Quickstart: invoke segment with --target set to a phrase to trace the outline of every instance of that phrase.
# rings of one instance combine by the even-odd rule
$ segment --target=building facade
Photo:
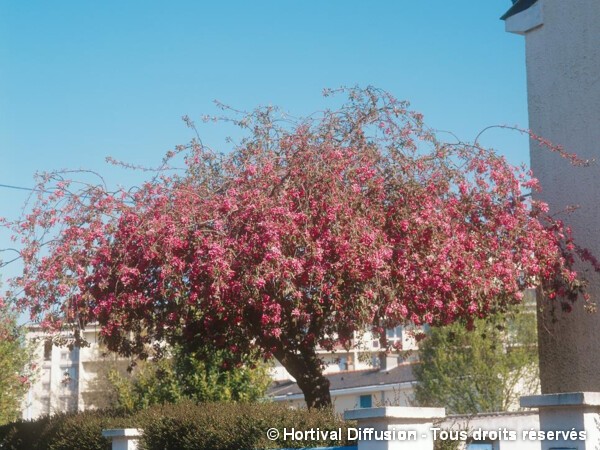
[[[22,417],[28,421],[43,416],[60,412],[81,411],[108,406],[110,402],[108,385],[106,379],[109,370],[113,368],[122,370],[127,365],[126,361],[104,351],[98,340],[98,330],[91,328],[83,332],[89,346],[80,348],[60,345],[58,341],[71,337],[66,333],[51,338],[38,327],[31,327],[25,337],[34,347],[34,362],[37,368],[37,374],[23,402]]]
[[[124,372],[129,361],[118,357],[104,350],[99,340],[98,329],[91,327],[82,333],[89,346],[80,348],[59,345],[59,340],[68,340],[70,336],[66,333],[49,338],[39,327],[30,327],[26,339],[34,345],[34,362],[38,369],[38,373],[23,403],[23,418],[28,420],[59,412],[78,411],[111,406],[112,392],[107,376],[110,370]],[[415,360],[417,347],[412,327],[397,327],[387,332],[388,341],[404,349],[381,358],[380,342],[367,332],[356,340],[351,350],[339,349],[332,351],[318,350],[326,365],[326,375],[338,374],[353,382],[339,383],[340,389],[332,389],[332,396],[337,408],[341,411],[352,408],[357,404],[384,404],[405,405],[412,396],[412,378],[401,381],[389,381],[392,377],[388,376],[384,387],[380,384],[378,372],[394,369]],[[287,395],[295,382],[283,366],[274,360],[271,375],[275,383],[268,396],[278,401],[285,397],[285,401],[298,406],[304,404],[303,396],[298,389],[291,397]],[[286,390],[284,397],[274,395],[277,388]]]

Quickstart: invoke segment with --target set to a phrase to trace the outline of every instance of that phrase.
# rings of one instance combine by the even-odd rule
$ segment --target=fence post
[[[574,392],[570,393],[561,393],[527,396],[521,397],[520,402],[522,407],[539,409],[540,432],[544,432],[546,439],[538,439],[542,436],[536,436],[537,430],[531,430],[531,434],[541,442],[541,450],[563,449],[570,450],[597,450],[600,446],[600,392]],[[530,441],[532,436],[528,435]]]
[[[143,432],[139,429],[131,428],[125,428],[123,429],[108,429],[102,431],[102,435],[107,438],[111,439],[112,443],[112,450],[137,450],[138,446],[138,440],[141,436]]]
[[[445,408],[395,407],[381,407],[379,408],[366,408],[347,411],[344,415],[346,420],[357,420],[357,425],[355,433],[358,440],[358,450],[433,450],[434,440],[434,429],[433,422],[445,418]]]

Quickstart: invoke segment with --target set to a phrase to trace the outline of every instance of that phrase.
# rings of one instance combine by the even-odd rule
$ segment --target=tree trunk
[[[329,408],[332,406],[331,397],[329,389],[330,383],[328,379],[323,375],[321,360],[318,358],[314,349],[311,349],[300,353],[295,353],[287,352],[283,350],[275,352],[275,356],[283,366],[295,379],[299,387],[302,391],[307,405],[309,409],[316,408]]]

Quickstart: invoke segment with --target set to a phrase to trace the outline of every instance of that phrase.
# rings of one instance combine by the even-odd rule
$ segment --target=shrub
[[[0,427],[0,450],[110,450],[109,441],[101,436],[102,429],[131,427],[144,429],[140,450],[196,450],[296,448],[311,446],[322,446],[345,445],[347,423],[330,410],[291,409],[282,404],[268,403],[206,403],[200,404],[187,401],[177,404],[156,405],[132,415],[125,414],[121,411],[109,410],[88,411],[77,414],[70,413],[41,418],[35,421],[20,421]],[[342,429],[342,439],[290,440],[284,441],[283,428],[299,430],[318,429],[325,431]],[[280,431],[280,438],[274,441],[268,440],[266,433],[271,427]]]
[[[4,450],[22,450],[27,449],[36,450],[38,447],[39,437],[50,421],[50,417],[44,417],[35,421],[19,421],[7,424],[0,427],[0,448]]]
[[[78,414],[72,413],[63,413],[50,416],[46,416],[34,421],[19,421],[0,427],[0,449],[5,450],[110,450],[110,442],[101,435],[102,429],[130,426],[132,419],[116,411],[87,411]]]
[[[146,425],[143,437],[143,445],[146,450],[196,450],[209,449],[214,450],[238,448],[299,448],[309,446],[346,445],[345,439],[339,440],[328,439],[299,441],[283,440],[283,429],[307,430],[313,428],[323,430],[337,430],[342,427],[344,437],[347,425],[339,416],[328,410],[319,410],[291,409],[284,405],[271,403],[255,404],[234,404],[212,403],[204,404],[183,403],[175,405],[167,405],[151,408],[140,413]],[[273,441],[268,440],[266,435],[268,428],[275,428],[280,431],[280,439]]]
[[[47,429],[46,435],[40,437],[41,445],[39,450],[85,450],[110,450],[111,446],[109,440],[103,437],[101,433],[103,429],[127,427],[130,422],[128,417],[121,415],[118,411],[87,411],[82,413],[65,415],[61,420],[51,420],[51,423],[55,423],[55,426]],[[44,442],[47,442],[47,447],[44,447]]]

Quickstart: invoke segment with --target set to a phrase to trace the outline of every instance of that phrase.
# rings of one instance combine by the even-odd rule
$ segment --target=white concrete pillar
[[[102,435],[107,438],[111,439],[112,443],[112,450],[138,450],[138,441],[142,434],[141,430],[133,428],[126,428],[124,429],[108,429],[102,431]]]
[[[540,430],[531,430],[526,439],[530,442],[535,435],[540,442],[541,450],[596,450],[600,448],[600,392],[576,392],[572,393],[546,394],[522,397],[520,402],[522,407],[533,408],[539,408]]]
[[[515,6],[520,5],[527,8],[506,18],[506,31],[525,35],[529,124],[533,132],[583,159],[596,160],[591,167],[572,167],[555,153],[541,147],[533,140],[531,144],[531,166],[543,189],[536,197],[549,203],[551,212],[571,226],[578,244],[591,250],[596,257],[600,257],[600,44],[600,0],[520,0]],[[538,326],[541,388],[544,394],[588,391],[600,391],[600,359],[594,356],[600,346],[600,313],[590,314],[585,311],[583,299],[577,300],[571,313],[563,312],[560,306],[546,299],[539,298]],[[593,302],[600,306],[600,276],[590,271],[584,275],[590,280],[588,290]],[[581,206],[571,214],[558,213],[573,204]],[[580,271],[588,266],[577,266]]]
[[[446,417],[444,408],[393,407],[392,407],[381,407],[350,410],[345,412],[344,416],[346,420],[357,420],[356,432],[358,440],[358,450],[433,450],[434,438],[433,422]]]

